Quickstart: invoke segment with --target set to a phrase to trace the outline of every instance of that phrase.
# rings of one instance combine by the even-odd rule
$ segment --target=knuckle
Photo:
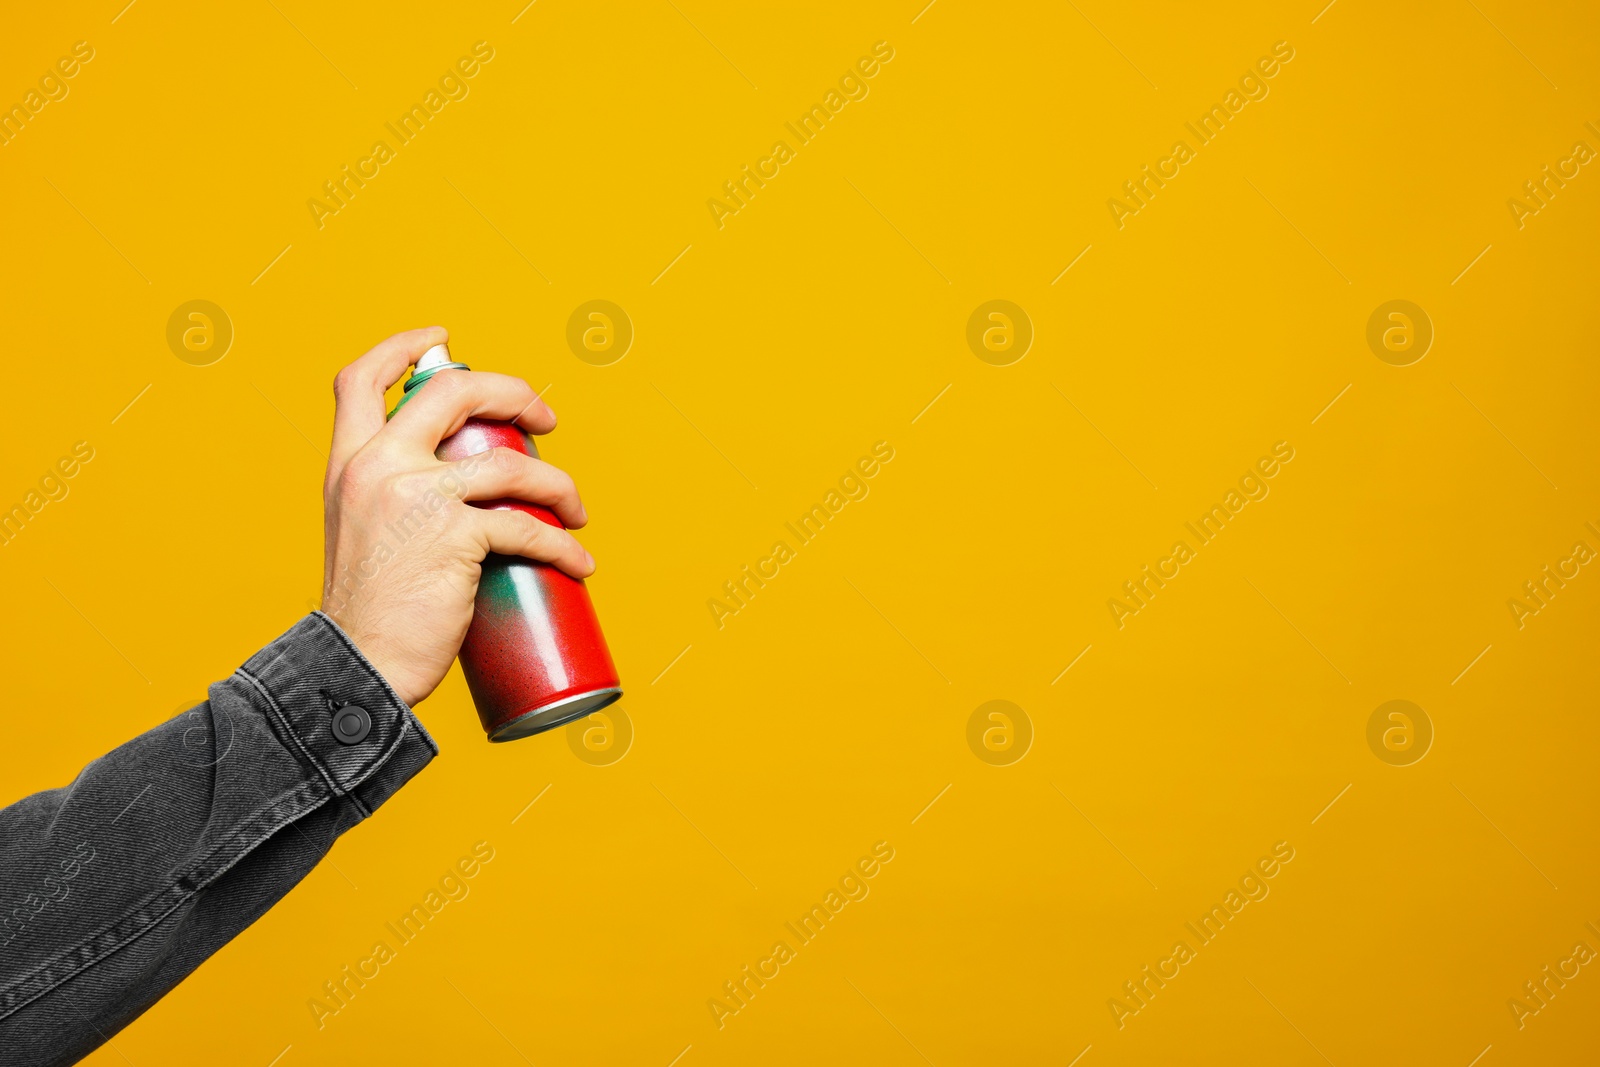
[[[563,492],[575,485],[570,474],[562,468],[543,460],[538,460],[539,466],[543,479],[554,491]]]
[[[396,471],[383,474],[380,487],[386,495],[390,495],[405,501],[409,501],[424,497],[433,486],[433,481],[425,471]]]
[[[575,498],[577,494],[576,484],[572,476],[562,469],[542,460],[533,460],[536,471],[537,484],[552,500],[563,501]]]
[[[523,458],[521,454],[505,446],[496,446],[489,454],[489,461],[494,471],[504,475],[512,475],[520,469]]]
[[[347,497],[356,494],[370,487],[377,472],[377,461],[371,450],[363,449],[350,459],[345,465],[339,476],[338,489],[340,496]]]
[[[431,485],[445,496],[458,500],[464,499],[472,488],[472,475],[474,471],[473,456],[466,459],[448,463],[439,468],[432,469],[428,473]]]
[[[562,539],[568,536],[562,531],[531,515],[525,515],[525,535],[530,546],[547,556],[553,556],[562,552]]]
[[[429,389],[436,398],[448,401],[457,401],[469,388],[469,379],[464,372],[453,370],[437,372],[427,383]]]
[[[392,472],[383,472],[374,477],[368,487],[368,494],[374,505],[382,505],[397,511],[418,507],[421,502],[422,492],[413,479],[403,474]]]
[[[358,473],[347,469],[341,475],[337,484],[333,489],[333,495],[341,510],[347,512],[356,507],[368,496],[368,486]]]
[[[526,512],[516,511],[514,521],[516,525],[518,534],[524,543],[531,546],[537,546],[545,540],[545,524]]]
[[[333,389],[336,399],[342,399],[349,396],[364,384],[362,375],[355,364],[349,364],[339,370],[333,379]]]
[[[507,378],[502,385],[505,400],[515,405],[519,419],[540,407],[542,403],[536,390],[525,380],[518,378]]]
[[[481,529],[481,521],[471,506],[456,500],[449,500],[442,509],[442,525],[451,537],[461,540],[481,540],[483,536]]]
[[[396,470],[391,459],[376,447],[367,447],[360,451],[346,463],[339,477],[338,494],[342,501],[362,501],[368,504],[405,491],[406,483],[404,473]]]
[[[428,473],[412,471],[392,473],[383,478],[378,489],[379,498],[372,507],[375,513],[390,520],[389,526],[407,538],[427,530],[432,537],[453,535],[459,530],[465,517],[460,513],[467,508],[460,501],[439,491]]]
[[[493,379],[500,384],[502,388],[508,391],[514,391],[520,394],[532,394],[534,391],[527,381],[515,375],[499,373],[493,375]]]

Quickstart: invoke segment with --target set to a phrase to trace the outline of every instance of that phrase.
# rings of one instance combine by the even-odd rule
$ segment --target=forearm
[[[70,1063],[104,1042],[262,914],[305,876],[343,832],[370,814],[433,757],[437,749],[416,718],[334,624],[319,614],[307,617],[210,691],[210,700],[92,762],[69,787],[37,794],[0,811],[0,1045],[8,1065]],[[366,710],[371,728],[334,735],[335,709],[349,704]],[[346,711],[345,725],[360,727],[362,715]]]

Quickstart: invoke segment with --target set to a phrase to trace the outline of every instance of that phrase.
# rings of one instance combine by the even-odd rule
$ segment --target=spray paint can
[[[621,699],[620,683],[585,584],[550,565],[523,558],[490,553],[483,562],[474,615],[458,657],[489,741],[504,742],[539,733],[588,715]],[[501,446],[538,458],[532,437],[512,423],[472,418],[456,433],[439,444],[436,457],[454,462]],[[391,417],[439,371],[471,369],[454,360],[446,344],[431,347],[418,360]],[[522,501],[503,499],[472,502],[478,508],[521,511],[560,529],[561,521],[548,509]]]

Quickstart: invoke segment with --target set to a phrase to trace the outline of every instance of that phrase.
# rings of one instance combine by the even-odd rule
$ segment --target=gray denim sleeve
[[[286,894],[325,856],[338,836],[373,812],[435,756],[437,747],[414,715],[331,619],[318,612],[305,618],[208,691],[210,700],[92,761],[68,787],[34,794],[0,811],[0,1066],[21,1067],[75,1063],[128,1024]]]

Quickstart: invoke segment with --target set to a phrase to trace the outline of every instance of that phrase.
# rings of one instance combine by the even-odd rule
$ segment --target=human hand
[[[533,435],[553,430],[557,417],[523,380],[493,373],[446,370],[437,373],[386,423],[384,394],[428,348],[448,341],[443,327],[429,327],[392,336],[340,371],[334,382],[336,409],[330,458],[324,486],[325,530],[324,612],[337,623],[408,705],[416,705],[436,688],[456,656],[472,618],[482,559],[490,552],[522,556],[552,564],[577,579],[594,572],[594,559],[566,532],[521,511],[478,509],[465,501],[513,498],[550,508],[567,528],[581,528],[588,520],[571,477],[549,464],[503,447],[451,463],[435,459],[436,447],[472,417],[514,422]]]

